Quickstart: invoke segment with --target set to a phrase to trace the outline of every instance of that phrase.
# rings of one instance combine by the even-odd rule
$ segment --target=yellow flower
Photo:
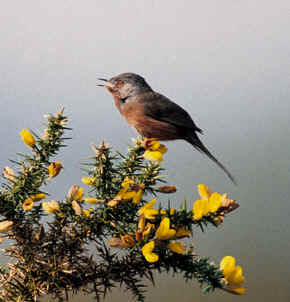
[[[104,202],[104,200],[97,199],[92,197],[86,197],[82,199],[85,200],[83,201],[93,204],[95,204]]]
[[[1,222],[0,223],[0,233],[6,232],[10,230],[11,229],[13,225],[13,221],[6,220]]]
[[[94,210],[90,208],[90,209],[83,210],[83,214],[87,217],[89,218],[90,217],[90,213]]]
[[[221,207],[222,203],[222,195],[216,192],[212,194],[211,195],[208,202],[208,209],[210,213],[215,213]]]
[[[138,230],[142,232],[143,232],[143,231],[145,228],[145,223],[146,223],[144,215],[141,215],[138,220]]]
[[[75,214],[79,216],[83,214],[82,208],[81,207],[77,201],[75,200],[73,200],[72,203],[72,207],[75,213]]]
[[[129,192],[125,192],[121,194],[119,193],[118,195],[122,201],[128,201],[134,198],[136,194],[136,192],[132,191],[127,191]]]
[[[35,143],[35,139],[31,133],[26,129],[22,129],[22,131],[20,133],[21,137],[25,144],[31,147],[34,147]]]
[[[205,200],[208,200],[211,194],[211,191],[209,187],[203,184],[199,184],[198,187],[198,191],[201,198]]]
[[[155,253],[153,253],[153,251],[155,247],[155,243],[154,241],[150,241],[142,247],[142,253],[146,260],[151,263],[157,262],[159,260],[159,256]]]
[[[141,189],[140,189],[135,193],[135,197],[134,195],[132,202],[135,204],[138,204],[141,200],[143,194],[143,190]]]
[[[174,215],[175,211],[175,209],[174,208],[170,208],[169,211],[170,216],[171,215]],[[165,215],[168,211],[163,209],[164,210],[160,210],[160,214]]]
[[[185,246],[182,244],[178,242],[171,242],[168,244],[168,248],[175,253],[180,254],[184,254],[185,252]]]
[[[68,193],[68,198],[78,201],[81,201],[83,197],[83,188],[82,188],[77,185],[73,185],[70,189]]]
[[[124,235],[119,236],[121,237],[122,245],[123,247],[127,247],[129,248],[135,245],[135,242],[132,236],[128,234]]]
[[[5,168],[4,166],[3,172],[3,176],[7,179],[11,181],[15,181],[15,175],[14,170],[7,166]]]
[[[148,223],[147,223],[144,230],[142,234],[142,238],[144,239],[144,237],[148,236],[154,228],[154,224]]]
[[[22,206],[25,211],[28,211],[32,209],[34,204],[34,203],[32,198],[28,198],[23,202]]]
[[[135,184],[134,180],[130,179],[127,175],[121,185],[123,188],[127,188],[128,189],[130,185],[134,185]]]
[[[193,207],[193,212],[194,218],[195,220],[199,220],[208,213],[208,201],[206,200],[198,200],[194,202]]]
[[[180,238],[189,237],[190,235],[190,231],[186,229],[183,227],[179,227],[176,232],[176,238]]]
[[[152,209],[156,202],[156,199],[155,199],[151,200],[151,201],[147,203],[138,210],[138,215],[143,215],[146,210],[151,209]]]
[[[146,219],[155,219],[155,216],[159,214],[159,210],[155,209],[147,209],[143,212],[145,213],[143,214]]]
[[[63,167],[62,163],[59,161],[54,162],[50,163],[49,167],[48,168],[49,177],[52,178],[56,177],[60,172]]]
[[[241,295],[245,293],[245,288],[241,286],[241,284],[244,280],[245,278],[242,274],[242,268],[239,266],[235,266],[235,258],[231,256],[226,256],[221,260],[220,265],[220,269],[221,269],[225,279],[225,281],[227,285],[226,290],[227,290],[236,294],[240,294]]]
[[[210,188],[203,184],[199,184],[198,187],[198,191],[201,198],[201,199],[194,202],[193,209],[194,218],[195,220],[199,220],[201,219],[205,216],[210,213],[215,213],[221,208],[223,199],[224,199],[224,195],[218,194],[220,193],[215,192],[211,194]]]
[[[133,180],[128,177],[126,177],[122,183],[122,185],[121,183],[122,188],[119,192],[114,198],[114,199],[109,202],[108,205],[109,206],[113,207],[119,204],[119,202],[132,200],[133,204],[137,204],[139,203],[141,199],[143,194],[143,190],[145,186],[144,184],[135,184],[134,180]]]
[[[114,199],[110,201],[107,203],[107,206],[112,207],[114,207],[118,205],[120,201],[119,199]]]
[[[171,239],[175,236],[176,232],[174,229],[170,229],[170,220],[168,217],[164,217],[166,218],[163,218],[155,234],[155,237],[158,239],[163,240],[167,240]]]
[[[82,177],[81,181],[85,184],[88,185],[92,185],[90,186],[94,185],[95,179],[97,178],[93,177]]]
[[[56,211],[60,211],[60,208],[58,202],[54,200],[49,201],[51,202],[43,202],[42,205],[43,209],[46,213],[51,214],[55,212]]]
[[[166,153],[168,149],[167,148],[165,145],[161,144],[157,141],[151,141],[146,144],[145,142],[145,146],[146,150],[143,155],[144,158],[151,161],[156,161],[160,162],[164,159],[162,157],[164,153]]]
[[[39,193],[31,196],[29,197],[34,201],[39,201],[45,198],[47,196],[43,193]]]

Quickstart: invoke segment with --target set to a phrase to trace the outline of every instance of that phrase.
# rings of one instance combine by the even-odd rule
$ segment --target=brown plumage
[[[182,139],[188,142],[199,151],[205,154],[217,164],[235,184],[235,180],[227,169],[215,158],[199,139],[196,133],[202,133],[202,130],[196,126],[189,114],[181,107],[164,96],[152,90],[145,80],[145,79],[138,75],[133,73],[123,73],[109,80],[103,79],[98,79],[105,82],[104,84],[98,84],[98,86],[103,86],[107,88],[113,96],[115,104],[119,111],[125,118],[128,123],[142,136],[148,138],[155,138],[162,141],[171,140]]]

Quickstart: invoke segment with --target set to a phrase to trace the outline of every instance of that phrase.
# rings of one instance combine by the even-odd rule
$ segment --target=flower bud
[[[32,209],[34,204],[34,203],[32,198],[28,198],[23,202],[22,206],[25,211],[28,211]]]
[[[35,143],[35,139],[31,133],[26,129],[22,129],[22,131],[20,133],[21,137],[25,144],[29,146],[30,147],[34,147]]]
[[[82,199],[85,201],[85,202],[93,204],[102,203],[105,201],[103,200],[98,199],[91,197],[86,197]]]
[[[121,235],[122,246],[125,247],[132,247],[135,243],[135,242],[132,236],[128,234],[124,235]]]
[[[77,185],[73,185],[70,189],[67,196],[70,200],[71,199],[78,201],[81,201],[83,196],[83,188],[82,188]]]
[[[56,177],[60,172],[63,167],[61,162],[59,161],[54,162],[50,163],[50,164],[48,168],[49,177],[52,178]]]
[[[117,237],[113,238],[108,241],[108,245],[112,247],[123,247],[122,242],[123,241],[119,238],[115,238]]]
[[[81,214],[82,216],[83,211],[81,207],[77,201],[73,200],[72,203],[72,207],[76,215],[80,216]]]
[[[175,185],[170,185],[172,186],[165,186],[159,187],[156,191],[160,192],[161,193],[175,193],[177,190]]]
[[[95,178],[93,177],[82,177],[81,181],[85,184],[88,185],[92,185],[90,186],[94,185]]]
[[[5,168],[4,166],[3,172],[3,176],[7,179],[11,181],[15,181],[15,177],[14,170],[10,168],[7,165]]]
[[[60,208],[58,202],[54,200],[49,201],[51,202],[43,202],[42,204],[43,210],[49,214],[51,214],[55,212],[56,211],[60,211]]]
[[[13,221],[6,220],[1,222],[0,223],[0,233],[6,232],[10,230],[11,229],[13,225]]]

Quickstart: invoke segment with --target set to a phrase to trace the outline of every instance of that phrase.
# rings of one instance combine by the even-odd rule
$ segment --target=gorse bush
[[[145,292],[144,279],[154,282],[154,272],[172,272],[181,274],[186,281],[196,279],[206,293],[218,288],[237,294],[243,294],[245,290],[241,284],[244,279],[241,267],[235,265],[235,257],[225,256],[218,266],[204,257],[197,256],[192,246],[186,246],[184,238],[190,237],[199,229],[205,231],[208,226],[218,227],[223,222],[225,215],[237,208],[238,204],[225,194],[211,193],[209,188],[203,184],[197,185],[200,199],[188,206],[185,201],[179,209],[172,208],[169,203],[164,209],[157,201],[157,195],[176,192],[175,186],[160,186],[164,179],[160,174],[162,170],[160,163],[168,148],[153,139],[136,140],[126,155],[112,152],[110,146],[102,142],[97,146],[92,146],[93,154],[83,166],[88,176],[81,179],[88,193],[84,193],[84,188],[74,184],[67,194],[58,200],[48,200],[48,195],[45,191],[45,185],[62,172],[62,162],[53,160],[68,138],[64,137],[66,131],[71,130],[66,127],[67,120],[62,110],[55,115],[45,115],[48,122],[41,136],[24,128],[21,132],[21,137],[30,150],[29,154],[22,154],[22,160],[13,162],[16,170],[7,167],[3,169],[2,186],[0,193],[0,240],[9,239],[3,253],[13,260],[0,270],[0,301],[38,301],[43,295],[50,295],[59,301],[68,300],[68,294],[83,291],[94,296],[99,302],[114,286],[121,285],[131,292],[137,301],[145,301]]]

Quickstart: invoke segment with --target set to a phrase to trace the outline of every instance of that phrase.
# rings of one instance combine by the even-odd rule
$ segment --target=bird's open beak
[[[110,81],[109,83],[109,80],[102,78],[98,78],[99,82],[100,81],[106,82],[103,84],[97,83],[97,87],[98,86],[107,88],[110,92],[115,88],[115,84],[114,86]]]

